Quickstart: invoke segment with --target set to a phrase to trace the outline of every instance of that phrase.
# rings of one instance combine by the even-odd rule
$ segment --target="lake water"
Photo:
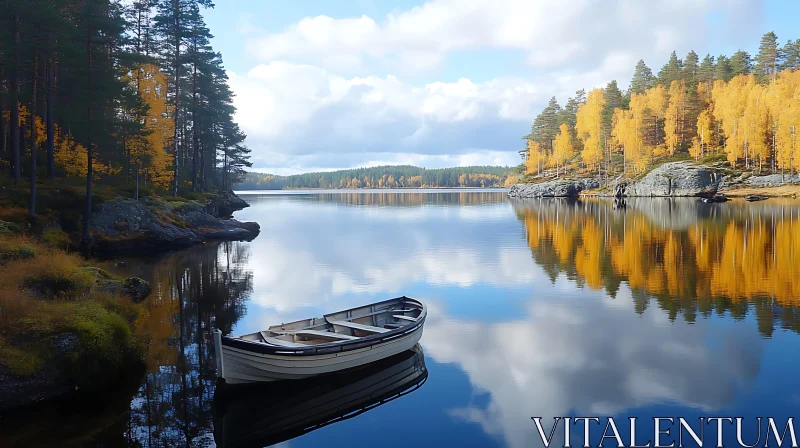
[[[630,199],[623,209],[606,199],[507,201],[504,190],[436,191],[276,192],[243,195],[252,206],[235,214],[237,219],[258,221],[262,232],[254,241],[202,246],[154,260],[132,260],[111,270],[152,280],[154,291],[147,303],[153,345],[144,379],[88,410],[60,409],[23,419],[4,440],[23,446],[49,443],[110,446],[232,446],[238,440],[257,447],[295,435],[280,447],[353,446],[541,446],[531,416],[542,416],[548,430],[552,416],[676,417],[741,416],[755,438],[756,415],[785,422],[800,406],[800,201],[776,199],[755,203],[704,204],[694,199]],[[420,350],[340,381],[336,387],[318,383],[308,389],[343,400],[337,409],[352,416],[298,436],[302,431],[287,432],[306,405],[306,424],[315,427],[314,416],[341,416],[323,404],[315,411],[313,397],[289,386],[216,401],[212,328],[236,334],[402,295],[423,300],[429,308]],[[388,377],[377,390],[366,390]]]

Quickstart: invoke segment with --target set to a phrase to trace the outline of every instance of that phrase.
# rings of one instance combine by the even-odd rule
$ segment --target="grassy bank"
[[[29,399],[24,390],[26,384],[31,384],[30,396],[49,398],[42,385],[56,395],[65,390],[98,384],[125,366],[143,359],[147,343],[140,330],[145,318],[143,309],[128,297],[103,286],[116,279],[103,271],[92,267],[80,257],[48,244],[43,238],[36,239],[7,230],[0,232],[0,409],[24,403]],[[9,229],[13,224],[1,222],[0,228]],[[13,385],[4,389],[4,383]]]

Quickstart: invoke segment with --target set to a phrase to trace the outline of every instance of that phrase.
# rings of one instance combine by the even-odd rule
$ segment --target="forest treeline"
[[[140,184],[150,189],[177,196],[180,191],[207,191],[230,188],[250,165],[242,131],[233,120],[232,96],[220,54],[210,46],[211,34],[202,17],[200,9],[213,7],[211,0],[30,0],[2,2],[0,13],[0,158],[9,182],[29,190],[28,211],[31,216],[37,215],[37,182],[75,184],[75,178],[85,179],[86,189],[82,242],[89,244],[93,186],[96,181],[115,186],[129,186],[138,200]]]
[[[734,167],[771,172],[800,170],[800,150],[796,137],[800,124],[800,38],[780,46],[775,32],[768,32],[761,39],[758,54],[754,57],[741,49],[729,57],[707,55],[701,59],[693,50],[682,60],[674,53],[656,75],[641,59],[637,64],[628,91],[622,92],[615,80],[588,92],[580,90],[561,107],[554,96],[534,121],[529,134],[523,137],[528,146],[521,152],[528,174],[540,176],[567,172],[634,175],[643,171],[655,160],[669,156],[685,154],[697,160],[720,154]]]
[[[395,188],[478,187],[502,187],[519,180],[512,167],[478,166],[431,169],[404,165],[402,166],[382,166],[284,176],[247,172],[239,183],[235,184],[235,189],[244,190],[310,188],[348,189],[363,188]]]

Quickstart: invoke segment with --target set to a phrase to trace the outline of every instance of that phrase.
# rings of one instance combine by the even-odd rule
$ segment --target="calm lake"
[[[540,446],[532,416],[542,416],[548,430],[553,416],[676,417],[741,416],[754,429],[756,415],[785,422],[800,406],[800,200],[772,199],[754,204],[736,200],[723,204],[705,204],[695,199],[629,199],[624,209],[605,199],[509,201],[502,190],[389,192],[272,192],[242,195],[252,206],[235,214],[237,219],[259,222],[262,233],[253,241],[203,246],[151,260],[130,260],[107,268],[153,281],[147,328],[153,339],[147,370],[98,404],[76,408],[66,406],[22,418],[0,434],[0,445],[177,446],[261,446],[281,442],[282,447],[351,446]],[[338,381],[337,386],[314,384],[313,394],[291,389],[248,392],[227,400],[217,398],[212,328],[236,334],[402,295],[423,300],[429,308],[420,351]],[[303,428],[320,426],[319,415],[340,419],[302,435]],[[338,400],[332,405],[314,401],[319,395]]]

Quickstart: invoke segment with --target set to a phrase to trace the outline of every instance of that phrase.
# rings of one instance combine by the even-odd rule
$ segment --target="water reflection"
[[[503,192],[481,193],[392,193],[390,202],[414,202],[417,207],[384,207],[377,205],[361,207],[335,207],[350,196],[356,197],[355,203],[363,205],[372,194],[332,194],[247,197],[253,206],[240,212],[242,219],[260,219],[263,236],[253,241],[251,265],[257,267],[253,303],[263,310],[272,310],[288,318],[303,318],[310,307],[325,307],[330,311],[358,305],[372,297],[413,294],[418,284],[423,290],[430,285],[465,288],[482,284],[503,286],[532,284],[536,271],[517,268],[530,262],[529,252],[519,244],[519,225],[508,219],[514,215]],[[265,315],[261,322],[266,324],[277,315]],[[492,232],[487,232],[486,223],[497,222]],[[474,195],[481,199],[465,199],[465,195]],[[474,206],[461,206],[464,201]]]
[[[615,210],[612,202],[605,200],[587,200],[571,203],[560,201],[520,201],[513,204],[518,219],[524,222],[528,242],[535,260],[553,280],[562,272],[575,281],[592,289],[603,289],[613,298],[624,281],[634,290],[636,312],[643,312],[652,296],[674,321],[679,313],[689,322],[695,322],[698,313],[708,317],[714,311],[741,318],[751,310],[755,313],[761,334],[771,336],[776,325],[786,329],[800,330],[800,316],[794,307],[800,304],[800,237],[800,208],[795,201],[775,200],[771,203],[754,205],[742,201],[713,206],[694,200],[647,199],[629,200],[626,211]]]
[[[215,438],[218,448],[264,447],[282,442],[335,423],[356,417],[375,408],[415,391],[423,385],[428,375],[421,346],[352,371],[285,384],[272,383],[226,389],[221,387],[217,391],[217,415],[215,423]]]
[[[146,303],[150,316],[147,329],[153,339],[148,367],[133,391],[126,389],[104,417],[96,408],[80,427],[69,406],[49,420],[31,418],[15,432],[0,431],[0,441],[47,447],[57,440],[83,445],[166,447],[273,443],[302,433],[300,427],[320,428],[290,440],[291,447],[353,444],[353,433],[384,446],[535,446],[538,438],[530,416],[598,415],[629,416],[769,415],[778,418],[792,415],[800,401],[798,311],[800,292],[800,201],[771,200],[760,203],[703,204],[695,200],[628,199],[624,208],[604,200],[563,201],[550,199],[507,202],[504,192],[369,193],[250,195],[251,207],[236,213],[238,219],[259,221],[263,232],[254,241],[199,247],[153,261],[127,260],[125,266],[107,266],[121,274],[140,276],[153,282],[154,292]],[[363,383],[377,385],[376,376],[361,375],[356,383],[319,383],[296,396],[288,389],[217,400],[211,329],[244,334],[272,325],[404,294],[426,301],[430,310],[423,337],[424,363],[413,361],[419,375],[402,376],[412,358],[379,370],[409,386],[424,380],[426,386],[387,407],[365,405],[383,394],[360,395]],[[330,397],[355,388],[336,413],[322,405],[337,399],[305,402],[311,396]],[[333,425],[321,425],[363,406],[372,410]],[[300,410],[280,422],[271,419],[281,409]]]
[[[455,363],[464,370],[475,392],[487,394],[486,404],[469,403],[447,410],[457,420],[479,425],[486,432],[512,447],[541,446],[529,417],[540,416],[549,423],[556,416],[615,416],[624,411],[655,405],[678,406],[684,416],[689,408],[711,411],[732,406],[741,387],[750,387],[760,371],[764,341],[755,333],[732,327],[669,324],[659,310],[646,310],[640,319],[631,319],[634,298],[623,287],[615,300],[605,299],[599,294],[579,300],[549,295],[529,304],[520,318],[498,323],[448,318],[446,310],[432,310],[426,326],[424,344],[427,353],[439,363]],[[647,418],[650,411],[639,411],[636,416]]]

